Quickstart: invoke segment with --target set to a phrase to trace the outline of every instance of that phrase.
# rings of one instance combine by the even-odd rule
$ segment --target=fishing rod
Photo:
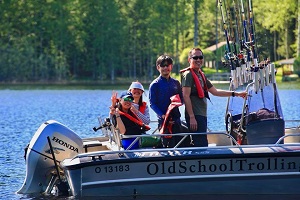
[[[251,0],[248,1],[249,12],[249,16],[250,32],[250,43],[253,56],[254,70],[254,91],[257,93],[259,89],[259,72],[260,74],[260,82],[261,80],[260,88],[263,89],[263,83],[262,83],[264,79],[263,76],[263,71],[259,69],[257,55],[255,45],[255,36],[254,31],[253,14],[252,9]]]
[[[234,16],[236,23],[236,29],[237,35],[236,42],[238,43],[241,39],[242,38],[241,34],[241,30],[240,30],[242,18],[241,19],[241,14],[239,9],[238,0],[237,2],[234,0],[233,0],[234,10]],[[239,54],[242,50],[242,48],[240,44],[239,47]]]
[[[236,71],[234,75],[235,76],[233,80],[234,80],[234,84],[237,88],[240,84],[240,77],[239,79],[240,73],[240,65],[236,55],[237,55],[237,47],[236,43],[237,35],[233,18],[233,13],[231,10],[231,8],[229,0],[225,0],[224,5],[224,6],[226,13],[227,19],[229,22],[229,41],[231,41],[231,43],[233,50],[231,53],[231,57],[234,62],[232,63],[235,65],[235,69]]]
[[[238,44],[241,37],[241,34],[239,28],[240,25],[239,14],[240,16],[239,11],[237,6],[235,0],[233,0],[233,5],[234,7],[232,9],[232,18],[234,18],[232,25],[234,30],[234,36],[233,41],[235,61],[236,65],[236,69],[237,79],[238,85],[242,85],[244,84],[243,75],[242,64],[245,62],[243,58],[244,58],[243,54],[242,53],[241,47],[239,44],[239,51],[238,53],[237,44]]]
[[[243,44],[242,35],[241,30],[242,32],[242,26],[241,24],[242,20],[241,11],[239,10],[240,6],[238,4],[239,1],[235,2],[237,1],[233,0],[233,12],[232,10],[233,15],[232,15],[235,20],[234,28],[235,32],[235,55],[236,63],[237,63],[239,67],[236,68],[237,72],[237,78],[240,86],[247,82],[247,71],[245,57],[243,53]],[[239,51],[237,48],[237,44],[239,44]]]
[[[265,69],[264,67],[265,71],[265,84],[267,87],[270,83],[270,60],[267,58],[266,57],[265,64]]]
[[[231,89],[235,90],[238,86],[236,82],[236,72],[235,67],[233,63],[233,60],[231,48],[229,39],[226,21],[224,15],[222,4],[222,0],[219,0],[219,4],[222,18],[224,32],[226,39],[227,46],[228,50],[228,54],[227,52],[226,57],[230,60],[231,74]]]
[[[245,82],[247,82],[253,78],[249,77],[251,74],[251,62],[250,47],[248,45],[249,41],[248,40],[248,36],[247,21],[245,16],[245,12],[243,2],[243,0],[240,0],[241,6],[241,10],[243,30],[243,35],[244,39],[240,40],[241,46],[241,48],[246,50],[246,59],[247,57],[246,66],[246,70],[244,71],[248,71],[247,76],[244,76],[245,80]],[[245,73],[246,75],[246,72]]]
[[[225,19],[221,21],[223,22],[223,28],[223,29],[227,31],[227,34],[224,30],[226,38],[226,39],[228,38],[227,44],[225,49],[224,58],[226,62],[225,62],[224,66],[229,66],[231,68],[229,61],[231,57],[231,47],[229,46],[230,40],[230,30],[227,30],[227,26],[225,21],[226,21],[224,16],[224,13],[222,12],[221,11],[222,17],[222,19]],[[227,12],[225,14],[226,14],[226,19],[228,19]],[[225,8],[226,11],[226,4],[224,4]],[[220,4],[218,5],[222,6],[222,4]],[[222,9],[221,7],[219,8]],[[224,28],[225,27],[226,25],[226,28]],[[224,10],[220,10],[222,11]],[[228,42],[229,40],[229,44]]]
[[[223,5],[226,13],[226,17],[228,24],[228,29],[229,41],[230,41],[234,42],[235,34],[234,36],[233,25],[231,16],[230,5],[228,2],[228,0],[224,0],[224,1]]]
[[[251,0],[249,0],[249,9],[251,33],[252,42],[253,41],[251,45],[253,49],[253,51],[254,63],[256,59],[258,64],[258,58],[259,58],[258,54],[258,49],[257,45],[258,43],[258,39],[255,34],[255,32],[254,13],[253,13]],[[268,75],[269,77],[268,70],[269,72],[268,65],[268,59],[264,59],[264,61],[260,64],[258,65],[260,74],[259,72],[260,77],[259,78],[260,83],[260,87],[261,91],[266,85],[268,85],[266,78]]]

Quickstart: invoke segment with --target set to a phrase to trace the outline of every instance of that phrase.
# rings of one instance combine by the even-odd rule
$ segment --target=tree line
[[[203,49],[225,40],[221,22],[221,16],[217,5],[218,1],[206,0],[91,0],[87,1],[71,0],[28,0],[24,1],[16,0],[1,0],[0,8],[0,82],[56,82],[90,80],[103,82],[127,79],[147,82],[157,75],[155,64],[157,57],[162,54],[168,54],[175,59],[174,72],[178,73],[181,68],[187,66],[187,51],[196,46]],[[253,5],[256,39],[256,43],[260,59],[267,57],[272,61],[299,56],[299,28],[298,24],[299,12],[299,0],[286,0],[279,3],[275,0],[252,0]],[[222,60],[222,53],[225,47],[219,47],[219,51],[213,52],[205,51],[205,60]]]

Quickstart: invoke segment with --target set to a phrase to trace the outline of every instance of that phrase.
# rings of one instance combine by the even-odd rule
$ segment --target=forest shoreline
[[[119,90],[126,89],[131,83],[131,81],[116,81],[112,82],[106,81],[107,82],[94,81],[84,82],[78,81],[74,82],[67,82],[48,82],[38,83],[34,82],[12,83],[0,83],[0,90]],[[276,81],[279,89],[293,89],[300,90],[300,82],[298,79],[297,81],[281,82]],[[217,88],[228,89],[229,85],[229,81],[213,81],[213,83]],[[141,82],[147,90],[150,83],[146,82]]]

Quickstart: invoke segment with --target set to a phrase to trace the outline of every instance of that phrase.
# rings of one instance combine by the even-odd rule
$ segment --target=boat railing
[[[245,105],[247,105],[247,98],[244,98],[244,101],[241,113],[240,127],[243,132],[247,132],[246,131],[244,128],[245,124],[244,126],[244,119],[243,121],[244,117],[245,113],[246,113],[246,109],[249,107]],[[246,88],[246,92],[249,93],[249,89],[253,84],[254,86],[254,82],[252,82],[248,84]]]
[[[287,123],[291,125],[292,126],[288,126],[286,125],[286,129],[300,129],[300,120],[284,120],[285,122],[285,124],[288,124]],[[296,124],[298,125],[295,125]]]
[[[120,134],[118,130],[111,124],[107,127],[110,133],[109,136],[111,144],[111,147],[115,146],[117,148],[112,151],[118,150],[121,151],[127,150],[131,150],[133,146],[137,144],[137,143],[142,144],[142,138],[147,137],[154,137],[158,138],[171,136],[172,137],[182,137],[172,149],[182,148],[186,148],[186,146],[181,144],[189,137],[191,137],[194,135],[208,135],[208,139],[212,139],[210,146],[223,146],[234,145],[239,146],[239,145],[235,138],[230,134],[225,131],[213,132],[209,131],[200,133],[190,133],[190,132],[171,134],[162,134],[158,133],[156,129],[150,133],[139,135],[124,135]],[[282,143],[300,143],[300,125],[299,124],[300,120],[285,120],[286,123],[292,123],[295,127],[286,128],[286,132],[285,136],[280,136],[272,142],[268,143],[261,143],[263,144],[278,145]],[[133,142],[128,142],[129,144],[126,149],[123,148],[121,140],[128,138],[134,138]],[[147,149],[154,148],[151,146],[144,147],[143,146],[139,148]],[[215,135],[223,135],[223,138],[220,136],[212,136]],[[260,144],[256,142],[250,145]],[[289,137],[287,141],[283,140],[288,137]],[[156,148],[160,148],[157,146],[153,147]],[[299,134],[294,134],[298,132]],[[226,139],[224,139],[225,135]]]
[[[282,140],[288,137],[294,137],[292,136],[300,137],[300,132],[287,135],[282,137],[274,144],[266,144],[244,145],[239,145],[235,139],[230,135],[225,132],[205,132],[203,133],[188,133],[166,134],[158,134],[130,135],[126,135],[128,136],[123,135],[119,138],[129,138],[136,137],[136,139],[132,142],[138,142],[139,138],[146,137],[150,137],[154,136],[158,137],[169,136],[177,136],[200,135],[224,135],[230,139],[235,145],[227,146],[223,146],[189,147],[179,147],[179,145],[174,146],[176,147],[170,148],[144,148],[132,149],[128,149],[122,150],[124,149],[120,148],[117,150],[96,151],[79,154],[73,158],[92,157],[97,158],[95,157],[100,157],[107,154],[120,154],[118,155],[123,156],[127,153],[142,153],[146,152],[151,153],[156,153],[162,151],[181,151],[179,150],[185,151],[200,150],[198,151],[217,148],[220,149],[237,148],[241,150],[242,153],[242,149],[247,148],[261,148],[259,147],[273,148],[274,146],[287,145],[294,145],[299,146],[299,143],[294,143],[282,144]]]
[[[121,135],[118,130],[119,129],[117,129],[112,125],[111,124],[110,128],[112,135],[112,139],[116,144],[118,148],[118,150],[120,150],[122,145],[121,144]]]
[[[141,154],[146,152],[150,154],[155,154],[159,152],[166,152],[173,151],[178,153],[176,154],[181,154],[180,151],[191,151],[195,150],[200,151],[204,151],[208,149],[231,149],[235,148],[239,150],[238,151],[242,153],[248,148],[268,148],[273,149],[275,145],[276,146],[284,145],[286,144],[281,144],[277,143],[279,144],[267,144],[247,145],[239,145],[233,146],[227,147],[229,146],[224,146],[194,147],[190,147],[170,148],[150,148],[144,149],[146,148],[141,148],[129,150],[122,150],[113,151],[109,150],[105,151],[95,151],[84,153],[79,154],[72,158],[72,159],[88,157],[97,158],[99,157],[99,160],[102,156],[110,154],[118,154],[120,157],[125,156],[126,153],[134,153]],[[299,144],[287,144],[290,146],[299,146]]]
[[[299,137],[300,135],[300,133],[293,133],[291,134],[285,135],[279,138],[277,142],[276,141],[275,145],[279,145],[279,144],[283,143],[283,140],[288,137]]]
[[[176,137],[182,137],[178,143],[172,148],[176,149],[181,147],[180,146],[184,141],[187,137],[195,135],[224,135],[230,139],[233,143],[235,145],[239,146],[239,145],[235,138],[229,134],[225,132],[202,132],[200,133],[185,133],[167,134],[151,134],[133,135],[123,135],[119,136],[123,139],[128,138],[136,138],[131,143],[126,149],[127,150],[131,149],[133,145],[140,141],[141,138],[146,137],[169,137],[167,136]]]
[[[205,146],[207,147],[189,147],[171,148],[141,148],[129,150],[122,150],[113,151],[109,150],[105,151],[95,151],[84,153],[79,154],[73,157],[72,159],[87,157],[100,157],[107,154],[118,154],[121,156],[125,154],[126,153],[132,153],[132,152],[136,153],[140,153],[147,152],[151,153],[151,152],[155,153],[159,151],[177,151],[182,150],[186,151],[198,149],[196,150],[206,150],[209,148],[227,148],[225,149],[229,148],[225,146],[218,146],[220,147],[215,146],[209,147]]]

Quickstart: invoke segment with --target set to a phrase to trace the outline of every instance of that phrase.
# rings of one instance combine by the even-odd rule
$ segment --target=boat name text
[[[236,159],[222,160],[222,162],[218,162],[212,163],[212,160],[208,161],[202,160],[191,162],[184,161],[162,162],[157,162],[148,164],[146,168],[148,174],[151,175],[176,174],[193,173],[204,173],[208,174],[217,173],[224,173],[249,172],[247,173],[256,172],[271,172],[278,171],[276,172],[285,171],[295,171],[299,172],[300,168],[299,163],[292,161],[287,161],[283,158],[268,158],[256,160],[252,159],[246,159]]]

